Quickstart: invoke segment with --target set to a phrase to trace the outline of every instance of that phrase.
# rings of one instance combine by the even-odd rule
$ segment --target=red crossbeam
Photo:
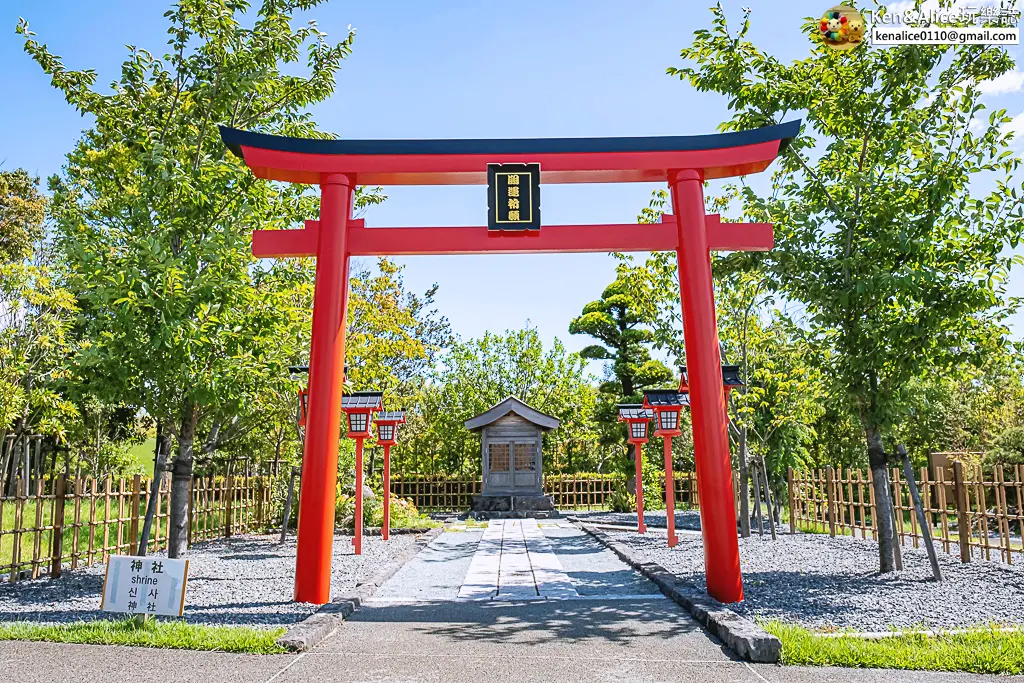
[[[539,232],[494,232],[482,227],[366,228],[363,220],[349,220],[348,249],[351,256],[395,256],[488,253],[518,254],[529,253],[578,253],[675,251],[678,247],[678,232],[674,215],[666,214],[660,224],[545,225]],[[773,229],[770,224],[722,223],[718,215],[708,215],[706,222],[709,249],[721,251],[766,251],[774,247]],[[254,231],[253,252],[256,257],[282,257],[315,256],[317,246],[318,222],[310,220],[302,230]]]

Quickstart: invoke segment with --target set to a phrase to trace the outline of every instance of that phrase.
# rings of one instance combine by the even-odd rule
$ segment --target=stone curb
[[[382,585],[432,541],[444,531],[443,526],[430,530],[418,536],[414,545],[381,566],[368,578],[355,587],[335,597],[331,602],[321,606],[316,612],[290,628],[275,642],[291,651],[303,653],[330,636],[342,625],[345,619],[350,615]]]
[[[744,660],[761,663],[778,663],[781,657],[781,641],[749,620],[744,618],[704,593],[686,586],[673,574],[656,563],[635,556],[629,548],[614,540],[604,532],[586,523],[578,522],[583,530],[605,545],[624,561],[656,584],[662,593],[689,611],[696,621]]]

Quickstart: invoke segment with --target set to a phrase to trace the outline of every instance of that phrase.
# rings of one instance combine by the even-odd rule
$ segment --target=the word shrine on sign
[[[188,573],[188,560],[169,559],[160,557],[120,556],[110,555],[108,559],[103,588],[101,611],[137,614],[148,614],[168,616],[179,616],[183,614],[185,592]]]
[[[488,164],[488,230],[539,230],[541,226],[540,213],[540,164]]]

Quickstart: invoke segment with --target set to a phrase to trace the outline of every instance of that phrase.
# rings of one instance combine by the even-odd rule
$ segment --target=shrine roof
[[[511,413],[515,414],[527,421],[545,430],[557,428],[561,422],[556,418],[540,412],[531,407],[516,397],[509,396],[486,411],[466,421],[464,426],[471,431],[478,431]]]

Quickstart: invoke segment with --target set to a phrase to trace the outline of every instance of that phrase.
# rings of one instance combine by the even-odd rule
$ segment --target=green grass
[[[270,630],[230,626],[208,626],[189,624],[182,621],[166,621],[152,620],[138,627],[131,618],[114,621],[107,620],[53,625],[34,624],[24,622],[0,623],[0,640],[46,641],[51,642],[134,646],[243,653],[270,654],[286,652],[275,640],[286,631],[283,627]]]
[[[992,628],[976,628],[961,632],[935,636],[896,633],[892,636],[879,639],[866,639],[853,636],[825,636],[801,627],[776,621],[761,624],[767,631],[779,637],[782,643],[782,662],[791,665],[836,666],[863,668],[883,668],[917,670],[953,671],[992,674],[1024,674],[1024,632],[1005,632]]]
[[[143,443],[132,446],[129,450],[129,452],[142,470],[145,476],[150,478],[153,476],[154,458],[156,440],[155,435],[145,440]]]

